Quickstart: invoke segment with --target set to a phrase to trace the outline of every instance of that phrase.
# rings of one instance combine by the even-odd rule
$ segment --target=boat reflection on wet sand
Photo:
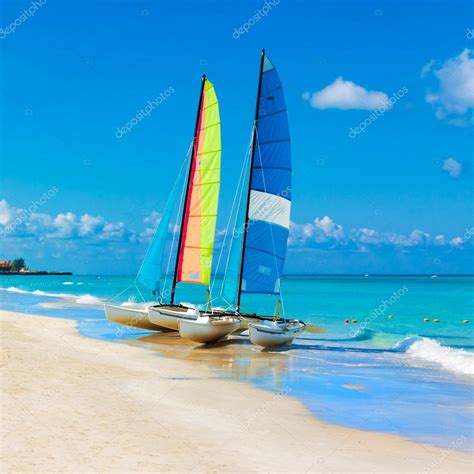
[[[287,370],[291,359],[277,352],[265,351],[251,344],[248,337],[238,336],[231,336],[225,340],[211,344],[202,345],[182,338],[175,332],[150,334],[136,339],[127,340],[126,343],[156,351],[165,356],[185,360],[191,360],[203,364],[210,369],[218,371],[218,375],[238,379],[258,378],[271,375],[274,380],[280,378]]]

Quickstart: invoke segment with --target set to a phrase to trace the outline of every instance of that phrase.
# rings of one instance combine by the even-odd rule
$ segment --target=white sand
[[[212,379],[209,371],[196,362],[166,358],[140,348],[88,339],[77,335],[73,321],[0,312],[2,335],[2,463],[1,472],[146,472],[253,472],[257,471],[296,472],[472,472],[473,466],[469,455],[411,442],[392,435],[364,432],[332,425],[315,420],[299,402],[287,397],[266,392],[244,383]]]

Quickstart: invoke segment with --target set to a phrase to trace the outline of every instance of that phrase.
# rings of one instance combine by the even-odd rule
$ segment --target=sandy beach
[[[289,397],[285,391],[275,394],[258,389],[247,383],[216,379],[213,373],[198,361],[174,359],[137,347],[89,339],[76,334],[75,321],[3,312],[0,316],[2,332],[2,472],[263,472],[472,472],[473,464],[468,454],[416,443],[393,435],[367,432],[331,425],[317,420],[298,402]]]

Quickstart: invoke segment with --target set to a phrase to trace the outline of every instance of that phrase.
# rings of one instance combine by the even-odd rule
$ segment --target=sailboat
[[[287,110],[282,85],[277,70],[262,49],[261,57],[255,115],[248,168],[248,182],[241,187],[241,201],[235,221],[234,237],[225,275],[222,295],[229,306],[234,308],[235,314],[249,320],[249,338],[252,343],[265,347],[271,347],[290,343],[305,330],[305,323],[297,320],[288,320],[281,317],[283,306],[280,284],[287,248],[290,222],[291,200],[291,152]],[[275,302],[275,312],[273,316],[262,316],[241,312],[242,296],[253,296],[258,295]]]
[[[221,141],[221,130],[218,100],[213,85],[204,74],[202,81],[195,127],[191,158],[189,164],[185,189],[184,202],[181,212],[177,250],[169,301],[165,293],[160,304],[148,306],[148,318],[154,324],[178,331],[181,323],[197,322],[197,333],[203,322],[209,323],[215,330],[209,337],[209,341],[219,339],[238,328],[241,322],[237,319],[213,313],[210,300],[210,282],[220,183]],[[189,305],[176,304],[176,288],[178,283],[189,283],[207,286],[207,308],[202,311]],[[139,279],[147,280],[151,265],[153,274],[154,260],[149,265],[144,267],[140,275],[146,274],[144,278],[139,275]],[[196,334],[197,342],[208,342],[207,338]],[[185,333],[192,340],[192,330]],[[159,253],[154,249],[153,254]]]
[[[183,196],[179,185],[184,169],[179,174],[160,219],[160,222],[140,268],[134,283],[137,289],[141,286],[149,290],[158,303],[153,301],[139,307],[105,304],[106,319],[130,326],[156,330],[178,330],[179,319],[196,319],[200,313],[198,309],[189,305],[175,304],[175,292],[177,283],[181,281],[208,284],[210,276],[220,180],[220,160],[221,154],[219,109],[213,85],[204,74],[202,79],[199,104],[191,155],[188,167],[185,189],[184,205],[182,199],[178,206],[181,213],[181,222],[176,260],[173,271],[171,292],[167,285],[175,235],[169,250],[166,273],[162,271],[170,227],[177,227],[172,221],[177,204]]]

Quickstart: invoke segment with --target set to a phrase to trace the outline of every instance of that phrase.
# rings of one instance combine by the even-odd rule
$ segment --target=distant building
[[[11,261],[6,261],[1,260],[0,263],[0,273],[7,273],[11,271],[11,266],[12,268]]]

